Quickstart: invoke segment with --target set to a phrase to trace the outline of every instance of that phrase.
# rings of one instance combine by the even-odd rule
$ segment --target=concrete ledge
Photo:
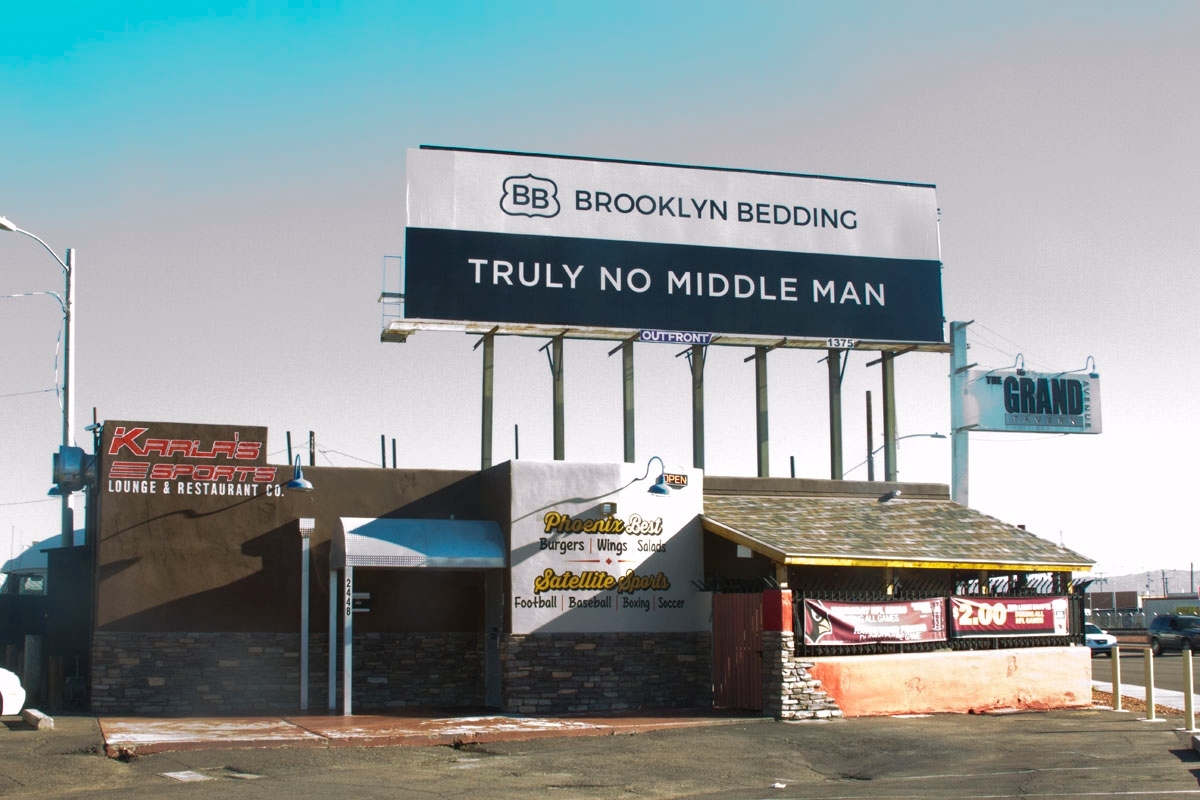
[[[405,746],[456,746],[494,742],[582,736],[607,736],[682,728],[771,721],[762,715],[724,714],[720,712],[681,711],[652,716],[619,715],[571,718],[500,715],[491,716],[431,717],[416,715],[376,715],[218,718],[99,718],[106,756],[123,759],[155,753],[221,749],[306,748]]]
[[[54,719],[51,717],[36,709],[25,709],[21,715],[24,722],[37,730],[50,730],[54,729]]]
[[[1047,709],[1091,706],[1092,688],[1090,651],[1085,647],[1046,647],[977,651],[947,651],[908,654],[816,657],[810,673],[848,717],[916,713],[969,713],[1011,709]]]

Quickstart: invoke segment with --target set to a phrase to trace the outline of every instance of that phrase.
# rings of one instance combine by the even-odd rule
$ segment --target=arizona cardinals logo
[[[807,621],[805,633],[806,644],[818,644],[823,636],[832,635],[832,625],[826,609],[817,602],[805,603]]]

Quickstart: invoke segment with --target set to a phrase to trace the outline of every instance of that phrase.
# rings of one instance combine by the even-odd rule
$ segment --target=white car
[[[20,679],[13,672],[0,668],[0,715],[15,715],[20,713],[25,702],[26,694],[21,685]]]
[[[1091,650],[1091,655],[1104,654],[1112,657],[1112,648],[1117,642],[1116,637],[1106,632],[1093,623],[1085,623],[1085,640],[1086,644]]]

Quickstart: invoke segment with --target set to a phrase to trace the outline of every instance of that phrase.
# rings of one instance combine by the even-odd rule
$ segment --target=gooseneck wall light
[[[665,465],[661,458],[657,456],[652,456],[648,462],[646,472],[640,480],[644,480],[649,477],[652,464],[657,461],[660,468],[659,474],[653,485],[648,489],[648,493],[659,496],[667,495],[671,492],[665,478]]]
[[[304,477],[301,464],[301,456],[296,454],[294,464],[294,477],[285,484],[285,488],[290,491],[301,492],[311,492],[314,488],[312,483]]]

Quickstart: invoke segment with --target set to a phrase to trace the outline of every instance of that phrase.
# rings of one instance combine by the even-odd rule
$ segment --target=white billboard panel
[[[941,274],[936,198],[933,186],[535,155],[424,148],[408,152],[405,309],[412,318],[492,322],[910,342],[943,341]]]
[[[932,186],[532,155],[437,149],[409,149],[407,160],[407,227],[687,245],[912,260],[940,261],[935,190]]]
[[[975,430],[1046,433],[1101,433],[1101,401],[1099,376],[1094,373],[1036,373],[1024,370],[969,371],[965,391],[963,424]]]

